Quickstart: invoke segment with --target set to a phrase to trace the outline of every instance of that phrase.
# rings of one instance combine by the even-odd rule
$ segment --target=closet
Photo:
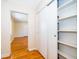
[[[36,18],[37,16],[36,21],[36,42],[37,40],[36,44],[37,48],[45,58],[46,59],[77,59],[77,19],[76,8],[77,10],[76,6],[77,8],[76,3],[77,5],[76,0],[41,0],[36,9]]]
[[[57,15],[58,21],[58,58],[61,59],[77,59],[77,17],[76,10],[77,8],[76,3],[77,5],[76,0],[58,0],[58,17]]]

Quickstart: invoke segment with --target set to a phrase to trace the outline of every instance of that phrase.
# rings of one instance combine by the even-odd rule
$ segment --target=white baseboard
[[[2,54],[1,52],[1,58],[10,56],[10,53],[8,53]]]
[[[29,51],[36,50],[38,49],[35,48],[31,48],[33,49],[29,49]]]

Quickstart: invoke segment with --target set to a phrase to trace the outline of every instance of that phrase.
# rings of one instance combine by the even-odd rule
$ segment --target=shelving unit
[[[77,59],[77,18],[76,9],[77,9],[76,6],[77,8],[76,4],[76,0],[58,0],[58,56],[61,55],[59,58],[60,59]]]

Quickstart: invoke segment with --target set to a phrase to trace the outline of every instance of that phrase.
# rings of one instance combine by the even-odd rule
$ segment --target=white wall
[[[17,37],[28,36],[28,23],[26,22],[13,22],[15,23],[14,28],[15,26],[14,31],[14,37]]]
[[[8,15],[9,13],[7,6],[7,5],[6,1],[2,0],[2,6],[1,13],[2,11],[1,15],[2,19],[1,20],[1,56],[3,57],[4,56],[8,56],[10,53],[10,39],[11,31],[11,27],[10,16]]]
[[[35,24],[34,26],[35,22],[34,24],[35,16],[34,17],[35,13],[33,10],[34,9],[32,9],[27,5],[24,3],[19,3],[19,1],[13,1],[15,0],[9,1],[10,0],[6,1],[8,0],[2,0],[2,15],[0,16],[2,17],[1,21],[2,19],[1,24],[1,31],[2,29],[1,34],[1,44],[2,48],[1,46],[2,50],[1,48],[2,52],[1,50],[2,57],[4,57],[10,55],[11,51],[10,50],[10,42],[13,40],[11,39],[12,33],[12,25],[11,16],[10,12],[12,11],[16,11],[26,13],[28,14],[28,31],[29,41],[28,39],[29,43],[28,41],[29,49],[31,49],[36,48],[34,46],[35,40],[34,42],[35,36],[34,30],[35,32],[34,28]]]

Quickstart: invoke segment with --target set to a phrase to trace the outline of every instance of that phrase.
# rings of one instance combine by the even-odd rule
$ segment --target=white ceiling
[[[7,0],[10,2],[15,3],[24,4],[32,8],[35,8],[37,5],[41,0]]]

